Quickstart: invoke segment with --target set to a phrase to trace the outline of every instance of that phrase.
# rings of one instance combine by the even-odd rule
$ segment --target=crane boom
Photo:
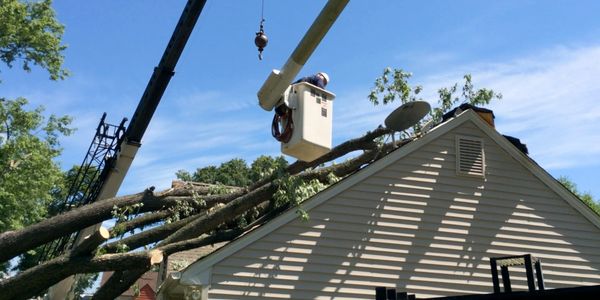
[[[174,69],[183,50],[201,12],[207,0],[189,0],[185,7],[159,63],[155,69],[150,79],[128,127],[125,134],[128,141],[140,143],[143,136],[169,82],[174,73]]]
[[[335,22],[350,0],[329,0],[310,27],[288,59],[281,70],[272,70],[267,79],[259,90],[257,94],[260,106],[269,112],[278,103],[281,96],[297,75],[331,27]]]
[[[141,140],[166,89],[174,73],[174,69],[204,7],[206,0],[188,0],[158,65],[153,72],[124,135],[124,138],[112,163],[107,165],[109,169],[101,187],[96,201],[115,197],[130,167],[141,144]],[[51,300],[73,299],[72,287],[74,282],[74,276],[67,278],[50,288],[48,295]],[[80,232],[74,245],[80,243],[84,237],[97,230],[101,224],[87,228]]]

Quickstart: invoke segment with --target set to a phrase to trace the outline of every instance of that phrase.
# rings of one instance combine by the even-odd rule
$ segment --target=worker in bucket
[[[329,81],[329,77],[327,73],[324,72],[320,72],[316,74],[311,76],[305,77],[303,77],[298,80],[294,82],[294,84],[302,82],[306,82],[314,85],[323,89],[325,89],[325,88]]]

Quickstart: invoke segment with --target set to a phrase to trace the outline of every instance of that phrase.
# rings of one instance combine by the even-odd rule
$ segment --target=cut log
[[[87,255],[93,252],[97,247],[110,238],[109,232],[105,227],[100,226],[96,231],[89,235],[84,238],[82,242],[70,251],[70,256],[76,256]]]

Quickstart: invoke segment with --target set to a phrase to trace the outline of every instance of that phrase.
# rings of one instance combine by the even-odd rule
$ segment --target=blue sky
[[[576,182],[581,190],[591,192],[600,199],[600,105],[600,20],[597,16],[599,1],[365,1],[353,0],[302,70],[302,75],[324,70],[332,76],[328,89],[336,94],[334,118],[334,144],[358,136],[380,124],[396,105],[374,107],[365,99],[374,81],[386,65],[414,72],[413,83],[423,85],[426,99],[434,102],[437,89],[460,81],[463,74],[472,73],[476,86],[493,88],[505,97],[489,107],[495,111],[497,131],[519,138],[528,145],[531,157],[554,176],[566,175]],[[189,170],[239,157],[250,161],[262,154],[279,155],[279,145],[270,135],[271,112],[264,111],[257,104],[256,93],[272,68],[280,68],[326,1],[265,0],[265,29],[270,41],[264,53],[264,60],[259,62],[253,40],[260,21],[261,0],[209,0],[179,62],[174,76],[152,121],[120,194],[136,192],[148,187],[167,188],[179,168]],[[116,124],[124,117],[130,118],[177,22],[185,1],[91,1],[57,0],[54,4],[59,20],[65,24],[66,66],[73,75],[62,82],[49,82],[47,73],[38,69],[28,74],[16,69],[1,68],[0,94],[10,97],[25,96],[35,105],[44,104],[49,112],[75,116],[74,126],[79,129],[73,136],[63,139],[64,153],[60,160],[64,169],[81,162],[102,113],[107,112],[109,121]]]

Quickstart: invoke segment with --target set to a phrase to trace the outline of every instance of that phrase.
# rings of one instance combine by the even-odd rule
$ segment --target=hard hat
[[[327,73],[323,72],[319,72],[318,74],[322,75],[324,78],[327,84],[328,82],[329,84],[330,79],[329,81],[329,77]]]

